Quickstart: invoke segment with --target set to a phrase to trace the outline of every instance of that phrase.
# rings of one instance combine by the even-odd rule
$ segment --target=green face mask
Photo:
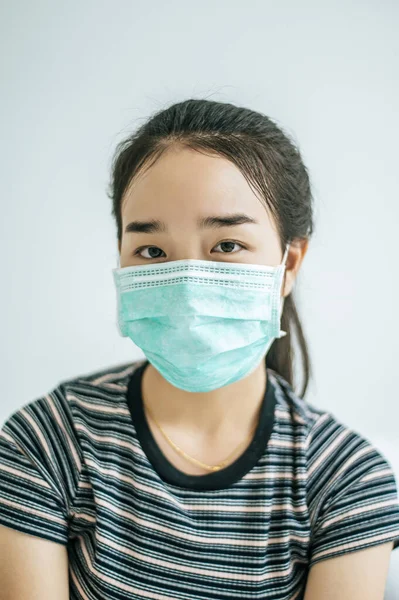
[[[147,358],[166,380],[178,388],[193,392],[204,392],[213,390],[237,381],[253,372],[267,353],[274,340],[286,334],[280,328],[283,301],[281,290],[289,244],[287,245],[282,263],[275,267],[250,264],[219,262],[204,260],[182,260],[139,266],[112,269],[117,292],[118,320],[121,335],[130,338],[144,353]]]

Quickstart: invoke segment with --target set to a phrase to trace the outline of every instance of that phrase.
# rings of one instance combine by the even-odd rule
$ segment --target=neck
[[[225,432],[236,432],[240,434],[251,431],[257,424],[266,386],[267,378],[265,362],[263,359],[256,369],[246,377],[238,381],[218,389],[207,392],[188,392],[175,387],[162,377],[160,373],[149,363],[143,374],[142,387],[143,401],[160,425],[170,429],[177,427],[195,436],[204,436],[209,439],[220,436]]]

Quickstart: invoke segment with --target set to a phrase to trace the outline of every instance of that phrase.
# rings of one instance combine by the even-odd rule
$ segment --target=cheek
[[[282,255],[280,245],[278,240],[271,240],[266,238],[256,246],[256,256],[258,264],[263,264],[269,266],[276,266],[281,263]]]

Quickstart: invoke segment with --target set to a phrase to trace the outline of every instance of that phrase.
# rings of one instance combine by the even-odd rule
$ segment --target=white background
[[[119,336],[116,324],[116,297],[111,271],[117,264],[116,228],[111,216],[111,202],[106,193],[112,154],[117,142],[159,109],[189,97],[201,97],[239,104],[266,113],[296,139],[311,175],[316,206],[316,231],[297,282],[299,305],[315,370],[307,400],[327,410],[375,443],[399,472],[398,427],[398,250],[399,198],[397,141],[399,130],[398,42],[399,4],[393,0],[280,1],[164,1],[102,0],[36,1],[10,0],[1,4],[1,176],[1,296],[1,421],[20,406],[51,390],[62,380],[142,356],[132,342]],[[393,579],[391,573],[388,599],[395,598]]]

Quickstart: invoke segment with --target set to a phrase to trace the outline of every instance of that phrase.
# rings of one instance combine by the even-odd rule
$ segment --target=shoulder
[[[316,407],[297,395],[286,381],[274,371],[270,371],[276,397],[276,418],[280,430],[287,431],[294,439],[292,446],[297,454],[298,476],[306,485],[306,502],[311,533],[311,565],[320,560],[392,540],[396,548],[399,544],[399,505],[396,478],[391,464],[381,451],[365,436],[340,421],[334,414]]]
[[[0,452],[2,459],[11,463],[21,456],[21,461],[27,461],[44,476],[53,488],[62,484],[68,486],[63,491],[64,497],[74,495],[74,488],[82,470],[81,430],[90,426],[90,419],[94,411],[101,411],[111,413],[116,404],[126,393],[128,378],[141,361],[116,365],[93,371],[61,381],[46,393],[18,407],[6,418],[0,429]]]
[[[312,405],[302,398],[295,392],[290,384],[278,373],[271,368],[267,368],[268,377],[274,388],[276,400],[276,410],[279,417],[291,420],[293,424],[302,425],[304,430],[309,432],[320,419],[325,419],[329,413]]]
[[[101,369],[62,381],[47,393],[19,407],[10,414],[0,429],[0,524],[63,544],[68,542],[69,528],[81,479],[85,474],[85,461],[81,436],[96,422],[101,411],[103,415],[115,414],[115,405],[124,395],[129,376],[141,361]]]
[[[60,385],[65,389],[70,389],[80,384],[90,386],[94,389],[104,387],[115,385],[124,385],[136,368],[137,368],[145,362],[145,359],[139,359],[137,360],[118,364],[87,372],[66,380],[63,380]]]
[[[277,417],[290,423],[304,442],[302,447],[305,452],[307,460],[307,472],[309,478],[320,471],[326,472],[337,475],[344,464],[356,469],[362,464],[370,466],[373,461],[390,467],[386,458],[376,446],[364,435],[348,426],[331,412],[317,407],[295,393],[291,386],[286,380],[273,370],[268,370],[275,388]]]
[[[98,398],[103,394],[105,399],[110,391],[124,391],[131,373],[143,362],[140,360],[132,362],[119,364],[81,374],[61,381],[41,396],[23,404],[14,410],[4,422],[0,431],[0,435],[12,442],[12,434],[17,433],[17,429],[25,425],[35,429],[37,434],[50,426],[58,428],[67,428],[71,426],[71,419],[73,419],[73,412],[79,404],[76,400],[93,397]]]

